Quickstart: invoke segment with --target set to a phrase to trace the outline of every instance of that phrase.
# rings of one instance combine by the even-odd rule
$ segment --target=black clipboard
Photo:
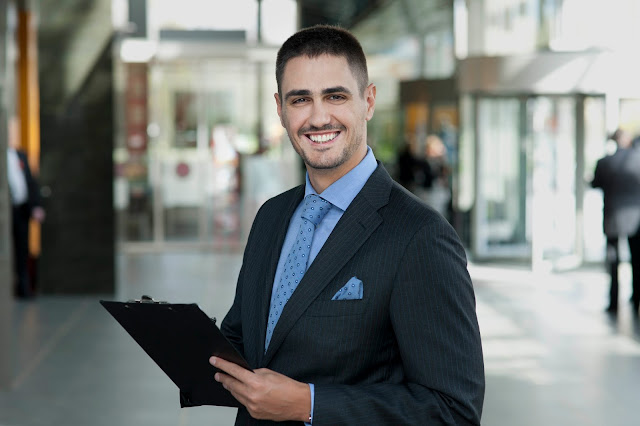
[[[215,319],[210,318],[195,304],[172,304],[165,302],[158,302],[144,295],[142,299],[125,302],[108,301],[100,300],[101,304],[133,338],[179,388],[181,407],[208,405],[240,407],[241,405],[222,385],[214,380],[214,374],[218,370],[209,363],[209,358],[214,355],[237,364],[246,369],[252,371],[245,359],[240,355],[215,324]]]

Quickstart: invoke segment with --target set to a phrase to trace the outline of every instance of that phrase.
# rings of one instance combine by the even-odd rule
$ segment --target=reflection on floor
[[[599,269],[585,269],[559,274],[535,274],[519,269],[472,265],[470,269],[476,290],[478,315],[483,337],[487,387],[482,425],[510,426],[567,425],[636,425],[640,388],[640,328],[638,320],[630,315],[628,269],[622,270],[620,314],[614,319],[603,312],[607,291],[607,276]],[[14,310],[15,345],[11,348],[15,358],[15,376],[12,389],[0,392],[0,426],[173,425],[232,425],[236,409],[212,407],[180,409],[176,387],[98,303],[99,297],[49,297],[16,303]],[[236,277],[242,264],[240,253],[215,254],[199,252],[189,253],[119,255],[118,260],[118,289],[116,295],[101,298],[124,300],[148,294],[158,299],[179,302],[197,302],[210,316],[223,317],[233,298]]]

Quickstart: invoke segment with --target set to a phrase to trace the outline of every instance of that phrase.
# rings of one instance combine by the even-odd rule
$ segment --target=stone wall
[[[44,192],[43,203],[48,215],[42,229],[42,251],[38,264],[38,287],[41,293],[90,294],[107,294],[115,292],[115,257],[113,195],[113,167],[112,158],[114,135],[114,103],[112,46],[110,42],[104,46],[98,60],[77,92],[63,105],[41,105],[41,169],[40,182]],[[41,85],[55,84],[63,70],[55,70],[48,82],[47,70],[41,70]]]

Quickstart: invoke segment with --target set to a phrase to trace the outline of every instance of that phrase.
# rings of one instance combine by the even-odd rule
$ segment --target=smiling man
[[[316,57],[298,57],[290,59],[281,78],[279,94],[275,94],[278,113],[292,143],[294,148],[301,157],[308,169],[313,169],[309,174],[312,185],[319,193],[359,164],[367,153],[366,136],[366,122],[373,116],[376,90],[373,84],[361,88],[351,70],[345,57],[323,54]]]
[[[215,356],[209,361],[220,370],[215,376],[243,406],[238,411],[236,425],[306,422],[315,425],[363,424],[370,425],[479,425],[484,395],[483,359],[472,284],[467,270],[465,253],[455,232],[441,216],[395,183],[367,145],[367,123],[374,114],[376,87],[369,83],[365,56],[358,41],[346,30],[328,26],[317,26],[299,31],[284,43],[279,52],[276,65],[278,91],[275,95],[278,114],[293,146],[307,167],[306,183],[268,200],[258,212],[248,239],[233,305],[222,323],[221,329],[255,371],[251,372]]]

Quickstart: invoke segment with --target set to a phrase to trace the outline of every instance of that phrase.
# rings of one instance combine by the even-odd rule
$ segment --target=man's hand
[[[296,381],[281,374],[268,369],[259,369],[252,372],[232,363],[216,357],[211,357],[209,361],[214,366],[225,373],[215,373],[214,379],[223,384],[224,388],[230,391],[239,402],[246,407],[252,418],[279,421],[294,420],[308,422],[311,404],[310,385]]]

